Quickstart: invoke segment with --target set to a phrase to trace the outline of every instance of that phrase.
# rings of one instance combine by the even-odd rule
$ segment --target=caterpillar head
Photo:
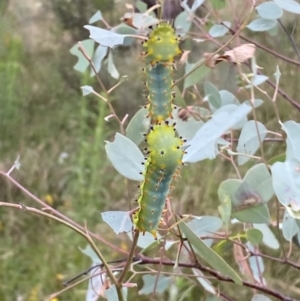
[[[181,51],[179,48],[179,39],[176,35],[174,30],[170,24],[166,23],[160,23],[151,33],[148,40],[143,45],[146,51],[146,56],[150,58],[151,65],[153,65],[159,62],[168,63],[172,63],[175,56],[180,55]]]

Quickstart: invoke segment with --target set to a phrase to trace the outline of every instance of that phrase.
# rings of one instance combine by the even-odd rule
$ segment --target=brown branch
[[[177,265],[181,267],[194,268],[198,269],[203,272],[205,272],[210,275],[221,281],[234,283],[234,281],[229,277],[221,274],[217,271],[205,266],[198,262],[194,263],[178,263]],[[283,301],[300,301],[299,299],[295,299],[284,295],[277,291],[264,286],[246,281],[242,281],[242,285],[248,287],[255,289]],[[169,260],[163,260],[150,258],[142,255],[140,255],[134,259],[140,263],[138,264],[162,264],[166,266],[174,266],[176,262]]]

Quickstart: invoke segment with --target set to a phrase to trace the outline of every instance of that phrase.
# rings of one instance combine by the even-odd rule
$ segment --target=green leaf
[[[78,48],[78,43],[77,43],[70,49],[70,53],[78,57],[78,60],[74,67],[74,69],[80,72],[83,72],[88,68],[89,64],[88,60],[87,60]],[[95,42],[93,40],[89,39],[86,40],[82,41],[81,40],[81,44],[88,56],[91,57],[93,56]]]
[[[153,235],[148,232],[144,232],[146,233],[142,235],[139,235],[138,241],[137,245],[144,250],[152,246],[157,246],[158,244],[157,242],[161,237],[158,232],[157,236],[158,240],[155,240],[153,236]],[[133,240],[132,232],[131,231],[127,233],[128,237],[132,240]]]
[[[212,294],[217,294],[216,290],[215,289],[212,285],[210,281],[207,279],[206,279],[204,275],[200,270],[193,268],[192,270],[195,276],[200,276],[195,279],[202,285],[202,286],[206,291]]]
[[[278,161],[280,162],[284,162],[286,159],[286,155],[285,153],[281,153],[281,154],[276,155],[273,157],[272,157],[267,161],[268,165],[272,165]]]
[[[116,132],[115,141],[113,142],[106,141],[105,149],[108,157],[115,169],[126,178],[136,181],[142,181],[144,178],[142,174],[144,170],[144,165],[141,164],[144,162],[144,156],[137,146],[129,139],[122,135]]]
[[[285,10],[296,14],[300,14],[300,4],[297,2],[293,0],[273,0],[278,6]]]
[[[300,210],[300,161],[296,159],[289,159],[283,163],[277,162],[271,166],[273,181],[273,187],[276,195],[280,203],[286,207],[290,207],[296,212]]]
[[[162,294],[170,285],[172,280],[172,277],[166,277],[162,275],[157,276],[155,275],[145,275],[142,277],[144,284],[142,288],[139,292],[140,296],[142,294],[148,295],[154,292],[154,289],[156,283],[156,288],[155,292]]]
[[[263,234],[259,230],[251,228],[252,229],[247,230],[246,235],[246,239],[251,243],[256,246],[260,244],[261,243],[263,238]]]
[[[172,112],[173,118],[172,120],[176,123],[176,130],[179,136],[181,136],[185,139],[191,140],[199,129],[200,129],[201,126],[203,126],[204,122],[200,120],[196,120],[195,118],[191,116],[187,121],[182,120],[178,115],[178,110],[175,110]]]
[[[210,235],[213,233],[217,232],[222,226],[222,221],[220,218],[212,216],[201,216],[203,217],[199,217],[195,218],[187,223],[187,225],[195,235],[199,236],[203,236]],[[213,243],[213,239],[205,239],[204,241],[209,247]]]
[[[271,301],[271,299],[266,296],[260,294],[256,294],[256,296],[255,294],[251,300],[252,301]]]
[[[126,24],[122,23],[112,28],[111,31],[119,34],[126,35],[137,35],[138,33],[138,31],[136,29],[129,26]],[[129,46],[133,44],[135,40],[135,38],[130,36],[126,36],[123,43],[123,46]]]
[[[254,279],[259,283],[261,283],[261,279],[265,268],[264,265],[262,257],[258,256],[250,256],[248,259],[249,264],[253,274]],[[246,245],[251,251],[254,251],[254,248],[251,243],[247,242]]]
[[[101,70],[101,66],[102,62],[105,57],[107,53],[108,48],[101,45],[98,45],[97,49],[96,50],[92,60],[95,68],[97,73],[98,72]],[[94,76],[95,74],[93,68],[91,71],[91,76]]]
[[[218,90],[212,83],[208,82],[207,81],[204,85],[204,88],[205,96],[208,97],[208,101],[210,105],[211,106],[216,109],[220,108],[222,103],[221,97]]]
[[[278,19],[282,17],[283,13],[282,9],[272,1],[267,1],[257,6],[256,9],[258,13],[261,18],[274,20]]]
[[[186,224],[182,222],[179,226],[181,230],[188,240],[193,246],[198,255],[216,270],[229,277],[237,284],[241,285],[242,281],[238,274],[225,262],[223,258],[222,258],[215,252],[205,244],[202,240],[198,238]]]
[[[285,210],[285,211],[282,224],[282,231],[284,238],[288,241],[292,241],[293,237],[298,233],[299,229],[295,219],[289,214],[287,210]]]
[[[82,86],[81,88],[83,95],[84,96],[88,95],[92,93],[94,93],[94,91],[93,87],[89,86],[85,85],[87,86]]]
[[[85,25],[84,28],[88,29],[90,32],[90,38],[92,39],[101,45],[104,46],[112,48],[119,45],[123,45],[124,41],[124,39],[129,35],[123,35],[115,33],[111,31],[107,30],[97,27],[89,25]]]
[[[245,209],[240,209],[240,207],[235,207],[234,210],[235,210],[232,214],[232,216],[242,222],[255,223],[262,224],[271,222],[270,221],[270,216],[269,211],[267,206],[263,204],[259,205],[250,205],[253,207]]]
[[[184,36],[190,29],[192,24],[190,16],[188,12],[186,11],[182,11],[176,18],[174,24],[174,26],[176,30],[176,34],[182,35]]]
[[[119,300],[119,299],[115,285],[114,284],[109,287],[109,288],[105,290],[105,296],[108,301],[114,301]],[[127,300],[128,288],[124,287],[122,287],[123,299],[125,301]],[[99,299],[99,295],[97,294],[98,295],[98,299],[97,300]],[[95,291],[98,292],[100,291]]]
[[[261,32],[269,30],[273,28],[277,25],[277,21],[275,20],[266,19],[262,18],[260,18],[253,20],[251,23],[246,26],[246,27],[255,32]]]
[[[209,31],[209,35],[214,38],[221,37],[228,33],[231,26],[231,22],[225,21],[222,22],[227,26],[225,26],[221,24],[216,24],[211,27]]]
[[[194,12],[199,8],[197,7],[199,7],[203,4],[205,0],[195,0],[191,8],[191,11]]]
[[[102,14],[100,10],[99,10],[90,18],[89,23],[90,24],[94,23],[103,19],[103,18]]]
[[[139,0],[138,1],[137,0],[135,4],[136,8],[140,11],[139,12],[143,13],[146,12],[147,8],[147,4]]]
[[[273,249],[279,249],[280,246],[278,241],[276,237],[270,229],[268,225],[266,224],[255,224],[254,222],[253,227],[256,229],[260,231],[263,235],[263,237],[262,242],[267,246]]]
[[[236,95],[234,95],[230,92],[226,90],[221,90],[220,89],[219,94],[221,98],[221,103],[222,101],[221,105],[223,106],[228,104],[232,104],[239,105],[239,102],[235,96]]]
[[[107,68],[109,73],[113,78],[118,79],[119,77],[120,76],[118,71],[115,66],[113,60],[113,56],[111,51],[110,50],[108,57],[107,64]]]
[[[254,108],[256,108],[262,105],[263,104],[263,100],[259,99],[254,99],[254,103],[253,104]],[[250,106],[251,106],[250,103],[249,99],[248,101],[247,99],[244,103]]]
[[[231,201],[229,196],[227,194],[222,201],[222,204],[219,206],[218,207],[219,212],[222,219],[225,224],[228,225],[230,220],[231,212]]]
[[[300,130],[300,123],[295,123],[297,122],[291,120],[284,123],[283,122],[282,129],[286,132],[287,136],[286,141],[287,145],[286,154],[286,160],[288,160],[294,158],[300,160],[300,134],[299,136]]]
[[[132,224],[130,216],[128,212],[120,211],[109,211],[105,212],[102,212],[101,214],[103,221],[107,223],[113,230],[116,234],[119,234],[124,232],[128,232],[132,230],[133,224]]]
[[[251,80],[251,84],[245,86],[245,88],[249,89],[250,88],[253,86],[258,86],[265,82],[266,80],[267,82],[268,77],[264,75],[255,75]]]
[[[192,163],[209,158],[212,159],[216,157],[217,153],[216,145],[216,141],[225,133],[234,126],[242,119],[251,111],[250,107],[246,105],[242,105],[238,107],[231,113],[226,112],[222,112],[218,114],[214,114],[212,118],[208,121],[199,129],[195,135],[195,136],[186,144],[190,146],[187,149],[187,154],[185,154],[183,158],[183,162],[188,162]]]
[[[210,68],[209,68],[204,65],[203,65],[197,69],[192,73],[185,78],[184,83],[184,89],[188,89],[187,88],[197,84],[200,81],[210,72]],[[186,62],[185,69],[185,74],[186,74],[191,71],[194,67],[201,64],[203,60],[201,60],[197,63],[193,64]]]
[[[147,109],[145,108],[141,108],[133,117],[130,121],[127,127],[126,132],[126,136],[137,145],[138,145],[145,139],[144,135],[148,130],[150,126],[150,121],[149,117],[148,120],[146,117],[149,113]]]
[[[80,251],[87,256],[92,260],[93,264],[101,264],[102,262],[98,256],[95,252],[91,247],[89,244],[85,249],[81,249],[79,246]]]
[[[222,8],[226,7],[226,0],[210,0],[210,2],[214,9],[218,10],[219,9],[224,9]]]
[[[101,273],[101,269],[100,267],[96,267],[92,269],[91,269],[89,273],[90,279],[89,278],[88,288],[86,292],[86,296],[85,300],[88,301],[97,301],[99,298],[98,292],[99,292],[103,289],[103,285],[105,281],[106,280],[104,275],[102,274]]]
[[[256,121],[252,120],[246,123],[242,129],[239,139],[237,147],[237,152],[240,153],[250,155],[254,155],[260,146],[260,142],[262,142],[265,138],[267,134],[267,130],[263,124],[259,122],[254,122]],[[243,156],[238,156],[238,164],[241,165],[245,164],[250,158],[251,157]],[[258,128],[259,133],[259,137],[258,135],[257,130]]]

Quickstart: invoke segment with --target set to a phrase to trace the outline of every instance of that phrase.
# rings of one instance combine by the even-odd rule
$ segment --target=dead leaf
[[[178,63],[182,64],[186,63],[188,59],[188,56],[190,52],[189,50],[185,50],[182,55],[180,59],[180,62]]]
[[[224,57],[230,62],[237,63],[242,63],[251,58],[255,55],[256,47],[254,44],[243,44],[243,45],[236,47],[231,50],[224,52],[225,53],[221,56]]]

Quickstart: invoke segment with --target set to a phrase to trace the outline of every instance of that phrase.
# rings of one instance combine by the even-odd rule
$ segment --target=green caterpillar
[[[148,99],[149,103],[146,107],[148,108],[152,123],[158,123],[169,118],[174,107],[172,103],[173,97],[172,89],[171,88],[173,83],[172,79],[173,61],[175,56],[179,55],[181,52],[179,48],[179,41],[172,26],[166,23],[161,23],[155,28],[149,36],[148,41],[144,42],[143,46],[146,50],[145,54],[146,58],[146,66],[145,70],[146,76],[146,84],[149,91]]]
[[[181,149],[183,142],[177,135],[174,126],[170,125],[166,120],[172,116],[172,111],[174,107],[172,103],[173,97],[172,88],[172,74],[174,57],[181,53],[179,46],[179,40],[176,36],[173,27],[164,22],[156,27],[149,36],[149,39],[142,45],[145,49],[146,63],[145,74],[146,72],[146,85],[149,91],[148,99],[149,103],[146,107],[149,111],[149,115],[152,125],[149,132],[146,137],[148,156],[145,162],[144,179],[140,186],[140,194],[138,199],[139,207],[135,213],[133,219],[136,230],[143,232],[150,232],[157,239],[157,230],[173,178],[179,173],[178,168],[182,163],[182,159],[184,151]]]
[[[150,232],[156,239],[156,232],[170,187],[172,180],[176,174],[179,165],[181,165],[181,161],[184,153],[181,148],[183,141],[178,137],[176,135],[174,127],[167,124],[158,124],[153,126],[147,136],[148,150],[148,157],[145,163],[144,180],[140,186],[140,196],[138,200],[139,208],[135,214],[133,219],[136,229],[145,233],[145,231]]]

